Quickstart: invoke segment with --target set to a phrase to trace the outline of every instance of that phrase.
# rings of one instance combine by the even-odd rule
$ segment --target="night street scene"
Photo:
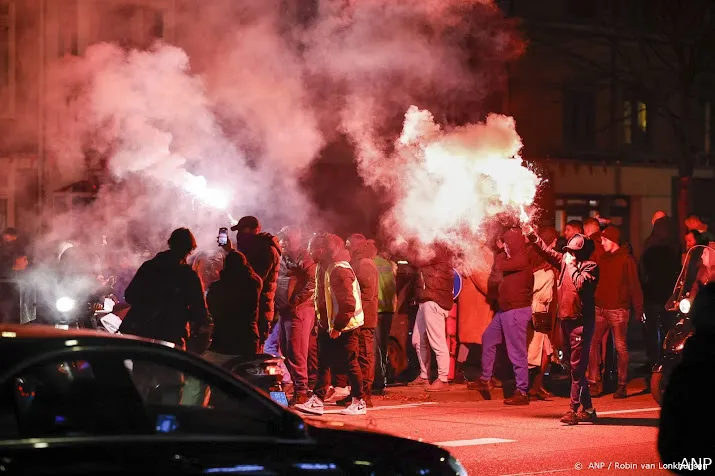
[[[715,0],[0,0],[0,473],[18,475],[300,475],[307,474],[504,476],[610,474],[715,474],[715,245]]]

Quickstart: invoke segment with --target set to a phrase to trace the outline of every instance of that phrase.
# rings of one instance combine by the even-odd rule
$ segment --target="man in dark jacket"
[[[332,371],[337,370],[346,372],[350,381],[352,404],[340,412],[346,415],[366,415],[366,404],[363,398],[362,375],[358,359],[359,351],[359,329],[364,321],[359,285],[355,274],[349,263],[350,256],[341,238],[332,234],[319,234],[310,239],[309,252],[314,262],[318,263],[316,273],[315,306],[320,327],[318,338],[318,352],[319,367],[317,380],[313,394],[307,402],[295,405],[295,409],[308,413],[323,415],[324,402]]]
[[[626,398],[627,373],[629,358],[627,342],[627,329],[632,308],[638,317],[643,314],[643,296],[638,274],[637,263],[626,247],[621,247],[620,230],[614,226],[609,226],[603,231],[601,238],[605,253],[601,256],[599,261],[600,279],[595,294],[596,314],[595,327],[590,352],[588,378],[592,396],[598,396],[602,393],[601,377],[601,342],[607,332],[611,329],[617,353],[618,369],[618,386],[613,398]]]
[[[570,425],[575,425],[581,422],[595,422],[597,417],[593,407],[586,377],[586,370],[589,359],[589,354],[595,323],[595,292],[599,277],[598,264],[589,260],[594,250],[593,242],[583,235],[577,234],[570,239],[562,254],[552,249],[533,232],[528,236],[549,258],[555,266],[560,268],[557,287],[558,316],[561,320],[562,331],[564,340],[564,357],[570,362],[571,376],[571,398],[569,411],[562,417],[561,422]]]
[[[519,228],[509,228],[504,234],[498,245],[501,250],[496,256],[494,267],[502,276],[498,291],[498,311],[485,331],[482,338],[483,345],[482,356],[482,374],[477,383],[477,390],[488,393],[492,388],[492,381],[497,345],[505,341],[508,355],[513,367],[517,383],[517,390],[513,396],[505,400],[506,405],[529,405],[528,391],[529,381],[527,345],[527,330],[532,318],[532,299],[534,283],[534,275],[523,234]]]
[[[190,335],[194,337],[212,325],[207,311],[200,279],[186,262],[186,258],[196,247],[195,239],[188,229],[181,228],[174,231],[168,241],[169,250],[160,253],[140,267],[125,292],[126,302],[132,306],[120,327],[120,332],[174,343],[180,347],[184,348]],[[188,325],[191,334],[186,334]]]
[[[367,406],[372,407],[371,395],[374,378],[375,332],[378,320],[378,273],[376,264],[373,260],[377,254],[377,249],[373,242],[369,242],[363,234],[353,234],[347,239],[346,246],[351,255],[351,266],[355,272],[360,288],[364,317],[364,324],[360,328],[359,340],[360,344],[359,360],[363,379],[363,390]],[[346,406],[350,404],[351,399],[348,397],[338,401],[338,405]]]
[[[694,460],[704,463],[708,462],[710,466],[701,468],[686,467],[672,470],[677,474],[711,474],[714,468],[715,442],[711,432],[707,430],[715,425],[715,414],[709,411],[696,411],[702,407],[702,401],[715,393],[715,386],[712,376],[712,370],[715,366],[715,322],[712,318],[715,314],[715,284],[711,283],[702,288],[695,298],[691,311],[691,319],[696,332],[686,340],[682,355],[682,360],[675,368],[670,377],[663,397],[658,438],[658,449],[663,463],[670,464]]]
[[[294,395],[292,404],[305,403],[308,399],[308,354],[311,335],[315,322],[314,294],[316,266],[306,248],[302,246],[302,235],[299,228],[287,226],[282,228],[278,235],[282,250],[281,262],[276,297],[280,329],[279,337],[281,350],[286,358],[286,366],[291,375],[294,387]]]
[[[454,278],[451,255],[445,246],[435,245],[435,257],[430,261],[419,266],[416,292],[416,296],[419,306],[413,330],[412,343],[415,348],[418,358],[420,367],[420,374],[410,385],[426,386],[426,390],[432,392],[449,391],[448,379],[450,363],[450,357],[446,334],[446,320],[454,302]],[[430,351],[434,351],[437,361],[438,379],[429,384],[430,368]]]
[[[652,232],[645,241],[639,263],[639,276],[643,291],[645,318],[645,334],[649,371],[659,358],[663,343],[663,339],[672,324],[673,315],[664,309],[672,293],[681,268],[680,255],[680,244],[677,236],[677,228],[670,217],[663,212],[655,212]]]
[[[252,268],[261,279],[263,284],[259,314],[259,330],[261,334],[261,343],[266,340],[274,315],[274,303],[281,253],[279,239],[268,233],[261,233],[261,225],[257,218],[250,216],[243,216],[231,230],[237,232],[236,249],[245,255]]]

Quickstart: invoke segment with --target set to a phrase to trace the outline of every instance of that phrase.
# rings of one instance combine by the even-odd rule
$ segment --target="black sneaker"
[[[513,406],[522,405],[529,405],[530,401],[528,394],[522,392],[517,390],[512,397],[508,398],[504,400],[504,404]]]
[[[596,423],[597,419],[597,415],[595,409],[591,409],[590,411],[584,410],[579,411],[576,415],[579,423]]]
[[[623,399],[627,398],[627,390],[626,385],[619,385],[615,393],[614,394],[614,399]]]
[[[352,401],[352,398],[349,394],[348,396],[335,402],[337,406],[347,407],[347,406],[351,405]]]
[[[577,425],[579,422],[578,417],[575,411],[571,410],[570,410],[560,419],[561,423],[563,423],[569,425]]]

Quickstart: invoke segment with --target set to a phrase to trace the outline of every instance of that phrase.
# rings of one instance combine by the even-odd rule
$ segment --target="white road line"
[[[662,409],[659,407],[653,407],[649,408],[632,409],[624,410],[617,410],[613,411],[597,412],[597,416],[607,415],[622,414],[635,413],[648,412],[659,411]]]
[[[532,472],[528,472],[516,473],[501,475],[502,476],[526,476],[530,475],[549,474],[561,472],[572,471],[576,468],[567,468],[565,469],[560,469],[548,470]]]
[[[493,444],[515,442],[516,440],[503,439],[499,438],[477,438],[479,439],[463,440],[457,440],[441,442],[432,443],[432,444],[444,447],[460,447]]]
[[[403,409],[404,408],[415,408],[421,406],[438,404],[440,402],[419,402],[417,403],[376,406],[372,408],[368,409],[368,413],[379,410]],[[343,409],[343,408],[332,405],[326,405],[324,412],[324,414],[339,414]],[[336,409],[330,409],[326,409],[331,407],[335,407]]]

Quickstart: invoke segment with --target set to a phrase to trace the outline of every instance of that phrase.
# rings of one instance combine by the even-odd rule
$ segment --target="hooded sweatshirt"
[[[376,328],[378,320],[378,271],[374,259],[377,255],[377,249],[373,243],[368,241],[350,248],[351,258],[350,263],[357,277],[361,292],[361,298],[364,315],[364,328]]]
[[[497,254],[494,266],[503,275],[498,290],[498,303],[499,311],[504,312],[515,309],[528,308],[532,307],[532,300],[534,284],[534,275],[524,236],[520,229],[515,228],[506,231],[503,236],[504,250]]]
[[[278,239],[269,233],[250,234],[237,233],[236,249],[244,254],[250,265],[262,281],[262,287],[259,314],[259,321],[264,325],[273,321],[274,315],[274,305],[278,274],[280,265],[281,251]]]
[[[643,296],[638,275],[638,267],[628,248],[621,247],[614,252],[607,252],[602,255],[599,262],[600,278],[595,295],[595,303],[597,307],[604,309],[633,309],[638,317],[643,314]]]

